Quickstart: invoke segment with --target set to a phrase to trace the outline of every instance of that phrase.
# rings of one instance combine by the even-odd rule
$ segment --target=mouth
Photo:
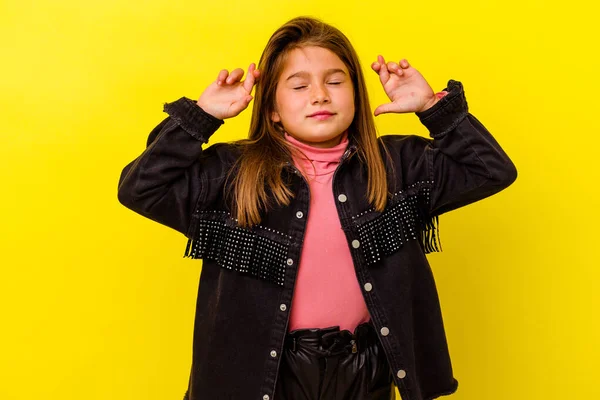
[[[331,117],[336,114],[326,111],[320,111],[307,116],[310,118],[321,120],[327,119]]]

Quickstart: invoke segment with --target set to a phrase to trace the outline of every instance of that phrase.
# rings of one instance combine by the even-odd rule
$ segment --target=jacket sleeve
[[[205,190],[201,158],[202,146],[223,122],[202,110],[193,100],[183,97],[173,102],[164,104],[164,112],[170,114],[150,132],[145,149],[139,156],[124,167],[120,176],[118,187],[118,199],[121,204],[135,212],[187,235],[192,214],[199,199]]]
[[[430,109],[416,114],[429,131],[431,139],[426,139],[419,163],[421,167],[417,173],[422,177],[424,172],[432,184],[429,203],[429,216],[435,216],[488,197],[506,188],[517,179],[516,167],[488,130],[469,112],[462,84],[458,81],[450,80],[446,89],[449,93],[442,98]]]

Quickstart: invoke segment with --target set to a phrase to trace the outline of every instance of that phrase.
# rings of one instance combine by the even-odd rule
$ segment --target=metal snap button
[[[382,327],[380,331],[382,335],[383,336],[387,336],[389,333],[389,328],[385,327]]]
[[[397,377],[401,379],[406,377],[406,371],[402,369],[401,369],[397,371]]]
[[[341,194],[338,196],[338,200],[342,203],[347,201],[347,196],[345,194]]]
[[[352,243],[352,247],[355,248],[355,249],[360,247],[360,242],[357,240],[353,240]]]
[[[372,289],[372,284],[370,283],[365,283],[364,288],[367,291],[371,291]]]

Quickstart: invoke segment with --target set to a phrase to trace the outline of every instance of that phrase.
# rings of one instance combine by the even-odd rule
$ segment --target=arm
[[[126,207],[150,219],[187,234],[192,213],[203,188],[202,166],[201,162],[202,144],[207,142],[209,138],[223,122],[202,110],[193,100],[183,97],[178,100],[164,105],[164,111],[170,115],[154,128],[149,135],[146,148],[141,155],[124,167],[120,176],[118,187],[118,201]]]
[[[192,214],[200,203],[210,202],[209,194],[214,195],[220,188],[219,183],[230,162],[230,152],[218,150],[223,146],[212,146],[203,151],[201,147],[227,118],[235,117],[247,107],[252,98],[250,94],[260,73],[252,62],[249,67],[246,79],[241,81],[244,71],[238,67],[230,73],[226,70],[221,70],[216,80],[205,89],[197,102],[185,97],[171,103],[165,103],[164,110],[170,115],[151,131],[148,138],[146,150],[124,168],[119,179],[118,198],[121,204],[146,217],[170,227],[188,236]]]
[[[450,80],[446,89],[436,95],[421,74],[404,59],[398,64],[391,62],[386,63],[382,56],[378,56],[378,61],[372,64],[372,68],[379,76],[384,89],[391,101],[376,108],[375,115],[390,112],[398,113],[415,112],[430,133],[432,139],[426,139],[415,135],[396,138],[389,138],[389,142],[402,141],[402,146],[396,146],[399,152],[396,156],[406,174],[403,184],[409,184],[420,181],[430,181],[431,189],[428,205],[429,216],[434,216],[482,199],[498,192],[516,180],[517,172],[515,166],[497,142],[480,122],[469,113],[462,85],[459,81]]]
[[[428,129],[432,138],[428,140],[425,149],[423,163],[427,172],[428,180],[433,181],[429,207],[429,215],[438,215],[490,196],[506,188],[516,180],[517,174],[516,167],[488,130],[469,112],[462,84],[451,79],[448,83],[448,94],[427,110],[415,113]]]

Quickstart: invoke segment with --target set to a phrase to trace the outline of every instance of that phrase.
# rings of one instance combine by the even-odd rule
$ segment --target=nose
[[[313,89],[311,93],[311,103],[314,104],[326,103],[330,102],[330,99],[329,94],[327,90],[323,85],[319,84],[315,85],[313,85]]]

